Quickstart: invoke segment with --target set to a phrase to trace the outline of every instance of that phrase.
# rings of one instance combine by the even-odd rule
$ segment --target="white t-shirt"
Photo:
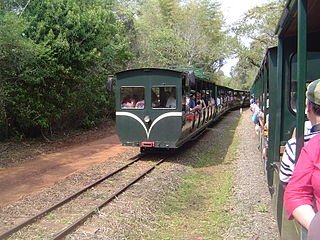
[[[167,99],[166,108],[176,108],[176,99],[174,97],[171,96]]]

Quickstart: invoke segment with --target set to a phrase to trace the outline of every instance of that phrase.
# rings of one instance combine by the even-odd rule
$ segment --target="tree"
[[[23,32],[26,26],[22,20],[18,18],[16,14],[11,13],[7,13],[0,16],[0,96],[0,110],[1,114],[0,119],[0,123],[2,136],[7,136],[9,132],[9,124],[14,126],[17,122],[21,127],[30,126],[29,123],[34,118],[31,116],[34,112],[30,109],[30,105],[27,104],[28,100],[22,92],[27,91],[19,88],[19,86],[26,86],[29,80],[32,87],[36,81],[35,72],[44,65],[38,64],[37,58],[43,49],[35,44],[30,40],[26,38]],[[17,121],[17,115],[23,116],[25,117],[24,121]],[[32,92],[33,95],[37,94]],[[21,94],[18,94],[19,90]]]
[[[12,33],[0,37],[5,44],[1,44],[3,51],[7,52],[5,61],[12,59],[15,65],[7,65],[2,67],[3,74],[8,74],[4,78],[4,86],[7,97],[6,110],[7,119],[11,121],[10,126],[19,132],[26,134],[37,134],[41,132],[46,135],[50,131],[55,131],[66,127],[87,126],[94,124],[106,112],[108,104],[112,107],[109,96],[105,90],[105,79],[106,75],[122,68],[130,57],[127,40],[124,36],[124,30],[113,11],[113,1],[93,0],[86,1],[66,0],[44,0],[42,1],[31,1],[23,13],[19,15],[19,21],[10,23],[7,21],[1,26],[4,33],[8,28]],[[10,43],[10,34],[17,39],[13,42],[16,46]],[[13,55],[17,50],[22,51],[18,58]],[[16,20],[19,11],[13,10]]]
[[[222,29],[222,15],[219,9],[219,5],[215,1],[201,0],[193,0],[180,2],[176,0],[149,0],[140,5],[139,14],[135,20],[135,24],[137,31],[137,58],[138,62],[137,67],[146,64],[165,67],[170,66],[187,66],[200,67],[207,71],[215,72],[224,64],[224,58],[228,55],[224,43],[226,36]]]
[[[248,89],[252,84],[256,73],[259,68],[267,48],[277,45],[277,38],[275,35],[274,31],[278,22],[285,3],[285,0],[274,0],[269,3],[265,4],[260,7],[256,7],[249,10],[244,16],[232,29],[233,33],[237,36],[237,39],[240,43],[237,48],[238,52],[237,56],[239,60],[238,64],[233,68],[232,75],[236,85],[242,85]],[[250,44],[248,45],[241,43],[243,39],[247,42]]]

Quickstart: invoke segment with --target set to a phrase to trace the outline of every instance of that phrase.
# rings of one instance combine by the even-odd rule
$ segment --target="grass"
[[[184,177],[184,182],[181,188],[169,196],[167,198],[165,206],[159,214],[159,219],[163,219],[158,223],[159,227],[150,237],[150,239],[220,239],[225,229],[227,229],[232,221],[232,219],[225,210],[225,205],[231,192],[233,178],[230,172],[219,173],[197,169],[196,171],[190,170],[189,174]]]
[[[229,138],[229,146],[228,150],[220,151],[226,147],[219,144],[210,147],[206,150],[193,155],[194,162],[188,169],[183,178],[183,182],[180,188],[176,191],[167,194],[164,205],[161,210],[157,212],[157,219],[161,219],[153,226],[153,230],[146,234],[143,239],[163,239],[167,240],[188,239],[223,239],[223,235],[235,220],[225,207],[231,195],[233,180],[233,167],[231,163],[235,158],[237,148],[239,140],[235,133],[230,131],[230,133],[226,133],[226,137]],[[237,123],[234,123],[234,130]]]
[[[56,215],[53,213],[49,213],[46,218],[47,218],[47,220],[51,221],[55,221],[56,219]]]
[[[268,207],[266,204],[262,204],[258,205],[257,209],[258,207],[258,212],[262,213],[266,213],[269,212]]]

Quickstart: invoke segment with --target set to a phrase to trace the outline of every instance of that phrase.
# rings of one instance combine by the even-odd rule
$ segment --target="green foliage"
[[[136,4],[137,12],[134,23],[136,27],[136,44],[133,51],[137,53],[134,63],[129,63],[133,67],[138,67],[147,65],[164,67],[181,65],[195,67],[200,67],[207,71],[215,72],[222,66],[224,58],[226,58],[229,52],[224,48],[225,34],[222,30],[222,15],[219,9],[219,5],[215,1],[201,0],[196,0],[184,1],[183,5],[181,1],[173,0],[142,0],[140,5]]]
[[[0,16],[0,77],[1,109],[1,129],[1,133],[8,134],[9,123],[11,125],[21,124],[21,127],[29,127],[32,120],[35,116],[31,116],[36,113],[28,104],[28,99],[25,99],[25,94],[28,90],[26,88],[31,88],[33,95],[33,86],[36,85],[38,80],[36,74],[37,70],[41,68],[36,60],[37,56],[41,53],[42,49],[37,46],[31,41],[23,36],[23,31],[25,27],[24,22],[15,15],[10,13],[5,14]],[[19,121],[18,114],[25,117],[25,121]],[[36,105],[38,104],[33,102],[32,104]]]
[[[249,10],[244,16],[232,29],[236,36],[241,36],[242,39],[245,39],[248,44],[240,44],[240,37],[236,37],[239,43],[237,47],[237,57],[239,58],[239,62],[232,71],[232,77],[235,82],[234,82],[233,86],[244,86],[244,88],[249,89],[259,68],[267,48],[277,45],[277,38],[275,35],[274,31],[278,22],[285,3],[285,0],[274,0],[259,7],[258,6]]]
[[[20,17],[12,13],[1,16],[0,35],[0,50],[1,54],[0,61],[0,71],[1,77],[0,94],[6,97],[3,105],[0,101],[0,106],[5,114],[0,118],[1,124],[6,126],[11,134],[16,133],[30,135],[46,134],[55,131],[67,128],[80,126],[89,127],[95,124],[106,113],[113,110],[113,96],[107,93],[105,87],[105,80],[107,75],[123,68],[125,63],[130,57],[129,47],[122,24],[113,12],[113,1],[92,0],[88,1],[64,0],[44,0],[42,1],[31,1]]]
[[[176,21],[175,16],[178,12],[179,8],[179,1],[175,0],[158,0],[161,13],[162,19],[166,24],[172,26]]]

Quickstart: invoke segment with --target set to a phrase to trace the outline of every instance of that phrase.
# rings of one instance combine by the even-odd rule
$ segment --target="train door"
[[[184,125],[182,118],[183,114],[183,94],[184,90],[182,89],[183,75],[180,73],[173,71],[158,71],[160,72],[151,73],[147,83],[146,84],[147,94],[146,99],[150,99],[145,112],[146,116],[150,119],[147,127],[149,134],[148,142],[155,144],[155,147],[164,148],[176,148]]]

